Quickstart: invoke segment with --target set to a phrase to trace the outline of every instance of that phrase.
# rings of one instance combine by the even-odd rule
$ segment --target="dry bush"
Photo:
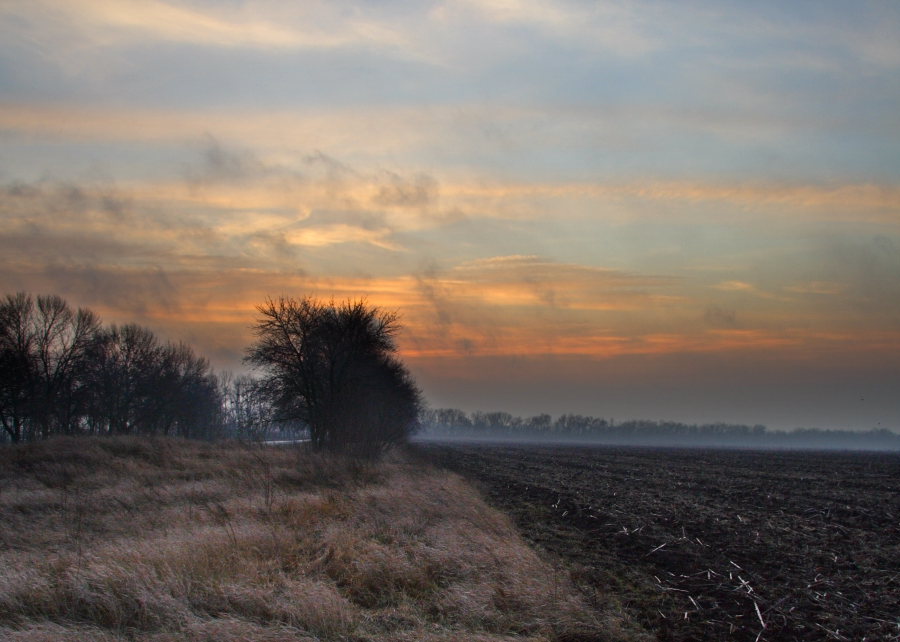
[[[522,542],[506,518],[484,504],[473,489],[455,476],[396,456],[376,465],[288,448],[265,448],[160,439],[61,439],[0,450],[0,639],[21,641],[116,640],[493,640],[602,640],[639,639],[641,635],[627,632],[618,614],[592,611],[565,575],[550,567]]]

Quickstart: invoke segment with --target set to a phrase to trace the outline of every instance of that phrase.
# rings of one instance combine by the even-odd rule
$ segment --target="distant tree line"
[[[879,449],[900,450],[900,435],[884,429],[866,431],[803,429],[792,431],[771,431],[764,426],[720,423],[694,424],[666,421],[632,420],[616,422],[614,420],[576,414],[563,414],[554,420],[548,413],[522,418],[506,412],[466,412],[456,409],[423,409],[420,419],[420,435],[426,438],[508,440],[584,441],[597,443],[672,446],[712,446],[802,448]]]
[[[390,445],[404,440],[416,428],[422,397],[406,367],[396,358],[395,336],[399,329],[397,316],[361,302],[323,303],[310,298],[270,300],[258,308],[257,341],[247,349],[247,362],[256,368],[256,376],[216,375],[207,360],[184,343],[161,342],[152,331],[134,324],[106,326],[88,309],[73,309],[60,296],[32,296],[21,291],[0,301],[0,442],[32,441],[58,435],[166,435],[207,439],[234,437],[251,440],[310,438],[315,448],[348,451],[367,456],[376,455]]]

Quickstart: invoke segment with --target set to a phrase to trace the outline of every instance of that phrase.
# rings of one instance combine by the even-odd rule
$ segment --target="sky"
[[[269,297],[361,298],[401,315],[400,352],[432,406],[529,414],[573,412],[609,418],[764,424],[772,428],[900,429],[900,204],[900,3],[799,0],[795,2],[555,0],[366,1],[184,0],[0,0],[0,292],[54,293],[97,312],[108,323],[137,322],[174,341],[188,341],[217,368],[240,372],[259,304]]]

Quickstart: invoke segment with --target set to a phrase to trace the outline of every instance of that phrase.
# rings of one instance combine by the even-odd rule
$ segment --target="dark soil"
[[[420,446],[430,457],[476,481],[490,502],[512,515],[527,539],[565,560],[583,585],[620,596],[626,609],[661,641],[716,640],[782,641],[805,640],[900,641],[900,454],[730,451],[585,447],[431,444]]]

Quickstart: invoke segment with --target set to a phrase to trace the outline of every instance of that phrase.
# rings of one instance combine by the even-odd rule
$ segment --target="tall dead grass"
[[[0,450],[0,639],[20,641],[135,640],[162,642],[181,640],[293,640],[639,640],[612,608],[604,614],[591,610],[566,577],[543,562],[517,535],[506,518],[488,507],[460,478],[395,455],[378,464],[323,457],[301,450],[181,441],[122,439],[61,439]]]

